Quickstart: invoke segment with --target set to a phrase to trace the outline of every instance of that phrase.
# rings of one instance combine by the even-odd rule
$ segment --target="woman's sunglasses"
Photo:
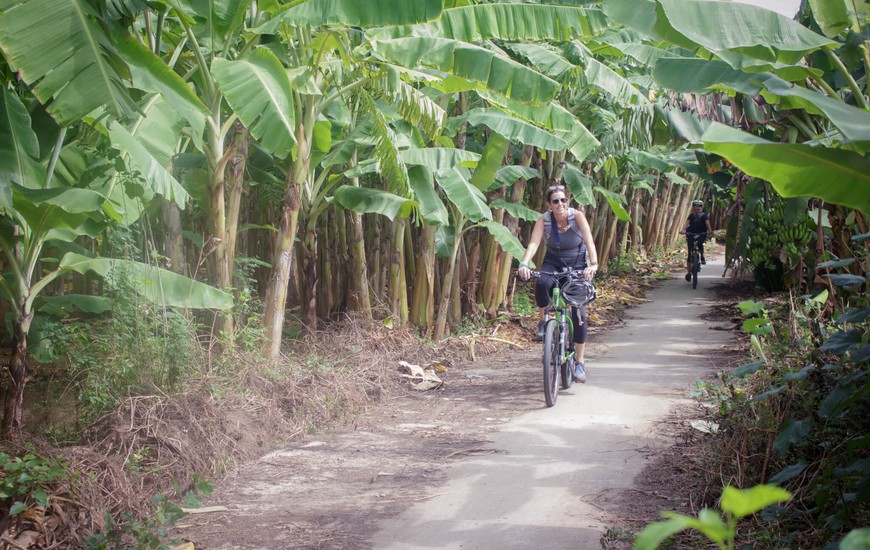
[[[551,200],[551,203],[555,205],[556,204],[562,203],[563,204],[568,203],[569,200],[570,199],[562,197],[564,198],[559,198]]]
[[[549,186],[547,190],[550,191],[560,190],[564,190],[566,186],[562,185],[552,185],[554,186]]]

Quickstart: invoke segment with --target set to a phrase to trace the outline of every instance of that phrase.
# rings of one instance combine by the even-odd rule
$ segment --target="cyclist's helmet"
[[[699,199],[697,199],[692,202],[693,206],[703,206],[703,201]]]
[[[595,300],[597,296],[595,287],[591,282],[584,280],[573,280],[562,287],[562,293],[567,303],[576,307],[580,307]]]

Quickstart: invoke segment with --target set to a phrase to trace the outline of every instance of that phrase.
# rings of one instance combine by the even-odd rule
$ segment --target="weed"
[[[28,452],[21,456],[13,456],[0,451],[0,497],[4,505],[5,515],[15,517],[26,511],[33,505],[46,508],[50,505],[49,486],[70,480],[67,470],[67,464],[61,459],[56,457],[52,458],[38,456],[32,452]]]
[[[76,388],[82,424],[86,424],[118,406],[129,395],[152,393],[155,388],[166,393],[178,388],[197,367],[201,359],[201,350],[196,343],[194,327],[190,318],[179,311],[145,304],[139,300],[131,279],[122,273],[116,273],[105,282],[112,306],[109,313],[96,319],[71,322],[65,325],[55,347],[66,360]]]

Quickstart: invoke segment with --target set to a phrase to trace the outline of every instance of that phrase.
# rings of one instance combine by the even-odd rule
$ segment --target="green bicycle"
[[[532,277],[549,276],[554,278],[557,283],[553,288],[550,303],[545,312],[547,319],[544,327],[543,350],[543,377],[545,402],[548,407],[554,406],[557,401],[559,381],[562,389],[569,389],[573,384],[573,372],[575,364],[575,354],[571,308],[579,308],[595,299],[595,287],[583,278],[582,271],[568,270],[557,272],[530,271]]]

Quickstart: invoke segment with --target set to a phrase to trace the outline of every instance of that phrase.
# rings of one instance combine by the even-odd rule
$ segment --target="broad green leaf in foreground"
[[[805,145],[774,143],[741,131],[714,122],[703,135],[704,149],[722,156],[749,175],[769,181],[783,198],[813,196],[831,203],[843,205],[870,215],[870,162],[861,155],[847,150],[816,148]]]
[[[593,189],[603,196],[604,196],[619,221],[630,222],[632,221],[630,216],[621,203],[625,200],[624,196],[618,194],[596,185]]]
[[[602,63],[593,58],[589,58],[585,73],[588,84],[602,90],[611,96],[615,101],[624,106],[645,105],[649,105],[649,100],[636,88],[626,79]]]
[[[805,109],[814,114],[823,114],[839,129],[842,135],[864,151],[870,150],[870,113],[841,101],[784,80],[769,73],[747,73],[731,68],[728,64],[721,61],[684,58],[667,58],[659,60],[653,74],[658,83],[671,90],[687,93],[703,93],[723,87],[753,96],[764,90],[766,99],[772,103],[781,101],[780,98],[787,98],[787,107]]]
[[[130,68],[134,86],[147,91],[159,92],[170,106],[188,122],[193,130],[193,135],[198,137],[202,134],[208,109],[184,80],[158,57],[137,40],[131,36],[117,41],[117,45],[119,53]]]
[[[96,13],[90,3],[84,0],[3,0],[0,4],[0,48],[9,64],[32,89],[34,93],[61,126],[71,124],[95,109],[104,106],[116,117],[125,117],[134,112],[135,107],[119,69],[123,64],[117,54],[113,40],[98,22]]]
[[[794,65],[805,55],[828,45],[836,45],[833,41],[815,33],[799,23],[775,12],[748,4],[733,2],[712,2],[704,0],[658,0],[671,26],[677,31],[694,42],[713,51],[730,50],[767,61],[779,61]],[[722,25],[723,20],[729,22],[724,31]]]
[[[771,485],[758,485],[745,490],[737,489],[733,487],[726,487],[723,491],[720,504],[722,510],[739,519],[760,511],[770,505],[789,500],[792,496],[787,490]]]
[[[261,147],[281,158],[286,157],[295,142],[295,113],[290,82],[286,72],[278,58],[268,48],[259,48],[243,59],[233,61],[214,59],[213,72],[218,85],[231,106],[245,125],[258,140]]]
[[[26,187],[37,187],[44,184],[46,170],[38,163],[39,153],[39,145],[36,134],[31,127],[31,119],[26,108],[16,95],[3,88],[0,92],[0,208],[9,207],[13,201],[9,184],[13,182]]]
[[[105,278],[120,274],[131,277],[135,283],[134,287],[141,296],[152,303],[172,307],[217,309],[222,310],[232,308],[233,299],[231,294],[205,284],[161,268],[135,261],[105,258],[91,258],[73,253],[67,253],[60,261],[60,271],[74,271],[82,274],[93,272]]]
[[[575,201],[581,205],[588,205],[595,204],[596,200],[593,192],[595,185],[593,181],[589,178],[578,168],[571,164],[567,164],[564,171],[563,176],[565,182]]]

